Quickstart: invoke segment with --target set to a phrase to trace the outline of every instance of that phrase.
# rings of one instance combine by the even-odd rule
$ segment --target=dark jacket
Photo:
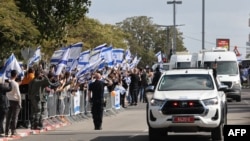
[[[12,87],[9,82],[4,82],[9,84],[1,84],[0,82],[0,109],[7,109],[9,106],[9,101],[6,95],[6,92],[10,92],[12,89]]]
[[[156,69],[156,70],[153,77],[152,83],[154,86],[155,89],[156,87],[156,86],[161,76],[161,71],[160,73],[159,69]]]

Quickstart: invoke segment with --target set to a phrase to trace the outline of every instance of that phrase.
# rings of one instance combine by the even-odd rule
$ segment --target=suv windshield
[[[207,74],[185,74],[181,75],[179,74],[177,75],[164,75],[161,79],[158,86],[158,91],[178,90],[213,90],[214,88],[213,82],[211,76]]]

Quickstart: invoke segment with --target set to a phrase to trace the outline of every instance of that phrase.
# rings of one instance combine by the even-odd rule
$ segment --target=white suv
[[[167,136],[169,132],[197,132],[202,131],[211,132],[212,140],[221,140],[223,137],[223,127],[227,122],[227,107],[226,96],[224,92],[227,88],[227,86],[220,86],[215,80],[213,76],[213,71],[210,69],[174,69],[163,72],[163,73],[156,87],[157,88],[149,87],[146,90],[146,94],[148,99],[147,108],[146,106],[147,114],[147,121],[149,132],[149,140],[151,141],[155,140],[160,136]]]

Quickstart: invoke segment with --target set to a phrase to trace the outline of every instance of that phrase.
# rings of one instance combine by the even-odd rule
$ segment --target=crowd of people
[[[145,89],[149,84],[156,85],[161,73],[159,68],[153,69],[148,67],[142,68],[135,68],[128,70],[123,70],[119,68],[112,68],[106,67],[102,70],[95,70],[86,81],[78,81],[76,77],[75,78],[76,71],[71,72],[63,70],[60,75],[56,75],[55,71],[56,67],[53,65],[47,69],[40,63],[28,68],[24,65],[23,68],[25,75],[21,80],[18,76],[17,71],[13,70],[11,72],[11,78],[4,80],[1,77],[0,86],[1,101],[0,106],[0,133],[4,136],[9,136],[9,130],[11,130],[11,135],[16,135],[16,131],[19,114],[23,105],[22,101],[21,94],[26,94],[31,107],[29,117],[31,124],[31,129],[43,129],[44,112],[51,110],[47,105],[48,94],[54,94],[58,95],[57,112],[61,115],[61,119],[65,120],[63,115],[65,108],[64,98],[68,95],[74,96],[76,91],[81,91],[84,93],[84,97],[85,104],[84,111],[87,112],[87,103],[90,102],[92,106],[91,111],[95,130],[102,130],[102,124],[103,110],[105,105],[104,92],[105,86],[110,94],[118,87],[122,88],[120,92],[120,104],[123,108],[127,108],[127,106],[136,106],[140,102],[146,103],[147,101],[145,93]],[[4,119],[6,119],[5,129],[3,126]]]

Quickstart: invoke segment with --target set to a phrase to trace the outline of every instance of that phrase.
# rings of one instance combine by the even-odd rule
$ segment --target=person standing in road
[[[112,81],[108,79],[102,80],[101,74],[97,72],[94,76],[95,77],[95,81],[89,84],[88,92],[89,102],[93,103],[92,104],[91,110],[92,114],[93,121],[95,129],[96,130],[102,130],[102,121],[103,117],[104,103],[104,87],[112,85]]]
[[[10,106],[9,105],[9,109],[7,113],[6,120],[5,131],[5,135],[8,136],[9,134],[9,129],[11,129],[11,135],[13,136],[17,135],[16,128],[19,114],[21,107],[21,101],[22,101],[20,92],[19,87],[19,83],[15,81],[18,75],[18,72],[15,70],[11,70],[11,76],[10,81],[12,88],[12,90],[6,94],[8,98]]]
[[[157,85],[157,84],[161,76],[161,74],[159,66],[157,66],[154,73],[153,77],[152,84],[154,87],[155,90]]]
[[[140,102],[146,103],[147,99],[146,100],[145,90],[148,85],[147,81],[147,77],[146,70],[142,68],[139,68],[139,73],[140,81],[139,85],[140,83],[139,94]]]
[[[134,68],[133,71],[129,74],[129,78],[130,76],[131,81],[129,85],[129,92],[131,96],[131,101],[130,106],[134,105],[135,107],[137,104],[138,100],[139,88],[139,84],[140,78],[138,72],[138,68]]]
[[[6,95],[6,93],[11,91],[12,90],[12,86],[8,80],[5,83],[4,80],[1,76],[0,78],[0,135],[1,133],[0,138],[2,134],[4,134],[3,122],[6,115],[8,111],[9,103],[9,101]]]

